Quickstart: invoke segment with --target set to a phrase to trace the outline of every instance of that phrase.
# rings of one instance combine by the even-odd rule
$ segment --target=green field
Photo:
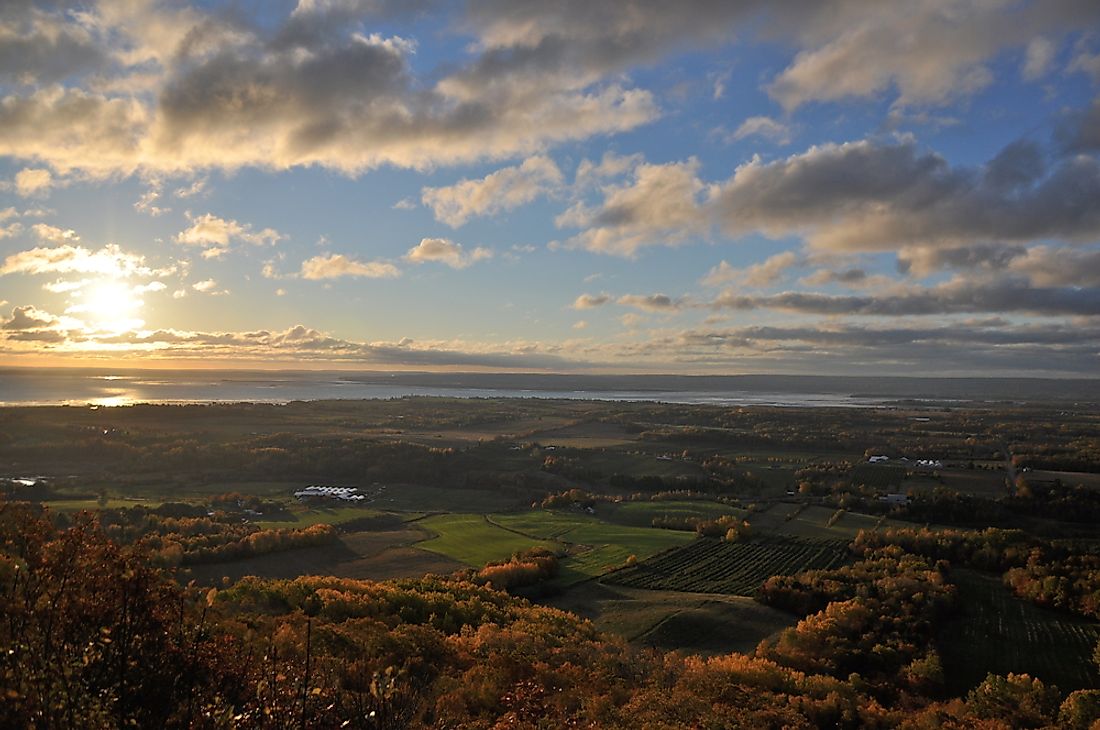
[[[720,502],[704,500],[672,500],[670,501],[646,501],[624,502],[610,506],[608,513],[608,519],[628,525],[649,527],[654,519],[663,517],[680,518],[712,519],[724,515],[745,516],[745,511]]]
[[[415,524],[437,536],[416,544],[418,548],[441,554],[475,568],[480,568],[489,562],[505,560],[515,553],[539,546],[555,549],[557,545],[551,540],[533,538],[510,531],[488,521],[484,514],[446,514],[429,516]]]
[[[962,614],[945,629],[939,642],[948,688],[955,693],[963,693],[983,680],[987,672],[999,674],[1026,673],[1058,686],[1063,692],[1100,686],[1100,675],[1090,657],[1100,638],[1100,624],[1068,614],[1041,608],[1015,598],[997,577],[970,570],[958,569],[951,572],[951,579],[958,587]]]
[[[745,542],[732,543],[710,539],[701,539],[678,549],[669,551],[631,567],[618,571],[604,580],[636,588],[752,596],[767,578],[777,575],[791,575],[805,570],[833,568],[848,560],[844,542],[825,539],[800,539],[769,536]]]
[[[643,559],[662,551],[693,541],[695,537],[694,533],[610,524],[590,515],[575,513],[544,511],[532,511],[518,514],[494,515],[489,518],[492,523],[535,539],[552,539],[564,544],[569,551],[569,556],[563,561],[561,573],[556,582],[561,586],[603,574],[624,564],[631,555]]]

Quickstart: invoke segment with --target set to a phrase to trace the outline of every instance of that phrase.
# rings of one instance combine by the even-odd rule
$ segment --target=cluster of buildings
[[[919,459],[912,461],[906,457],[902,457],[895,461],[899,464],[905,466],[914,465],[918,468],[937,469],[941,469],[944,465],[942,460],[934,459]],[[890,461],[890,457],[886,455],[873,455],[868,458],[868,463],[884,463]]]
[[[358,502],[366,500],[366,495],[360,493],[358,487],[345,487],[312,485],[292,493],[300,502],[309,499],[331,499],[349,502]]]

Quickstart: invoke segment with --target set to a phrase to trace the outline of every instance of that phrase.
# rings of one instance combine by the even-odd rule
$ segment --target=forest
[[[334,728],[495,727],[1047,727],[1088,728],[1100,720],[1100,535],[1095,520],[1097,414],[1006,404],[865,409],[780,409],[557,401],[410,398],[375,402],[4,409],[0,432],[0,693],[4,727]],[[291,497],[308,483],[350,486],[365,498],[349,505]]]

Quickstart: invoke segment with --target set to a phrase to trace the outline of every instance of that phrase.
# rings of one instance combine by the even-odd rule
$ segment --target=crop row
[[[606,580],[627,586],[646,589],[748,595],[753,595],[764,581],[775,575],[791,575],[805,570],[833,568],[847,561],[845,542],[837,540],[769,537],[747,542],[726,542],[717,540],[701,539],[614,573]]]

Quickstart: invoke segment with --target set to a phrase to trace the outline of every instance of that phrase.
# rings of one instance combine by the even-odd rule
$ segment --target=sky
[[[6,2],[0,3],[0,365],[733,374],[738,373],[1091,377],[1100,373],[1100,4],[1093,0],[915,0],[898,4],[871,0],[565,0],[557,1],[307,0]]]

